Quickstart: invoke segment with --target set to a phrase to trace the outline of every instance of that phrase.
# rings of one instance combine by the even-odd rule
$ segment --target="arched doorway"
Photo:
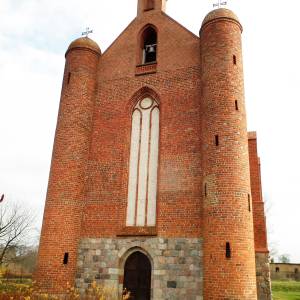
[[[151,263],[146,255],[138,251],[136,251],[127,258],[124,269],[124,288],[131,292],[132,300],[150,300],[151,288]]]

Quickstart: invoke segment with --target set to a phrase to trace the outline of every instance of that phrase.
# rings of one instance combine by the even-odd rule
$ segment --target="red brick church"
[[[203,20],[198,37],[166,14],[166,0],[139,0],[136,17],[103,54],[95,41],[87,37],[80,38],[71,43],[66,53],[66,61],[41,238],[36,278],[39,289],[53,293],[61,293],[69,283],[82,291],[94,282],[115,288],[116,297],[120,297],[124,288],[130,290],[134,300],[186,299],[191,300],[226,299],[230,300],[271,299],[266,228],[260,178],[260,163],[257,154],[256,134],[247,132],[245,107],[241,40],[242,26],[235,14],[228,9],[217,9],[209,13]]]

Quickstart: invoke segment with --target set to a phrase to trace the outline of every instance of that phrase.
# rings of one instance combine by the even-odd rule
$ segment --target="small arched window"
[[[157,33],[155,29],[151,26],[148,26],[143,32],[141,38],[142,59],[142,64],[153,63],[155,63],[157,58]]]
[[[143,0],[146,1],[145,10],[146,11],[154,9],[154,0]]]
[[[156,222],[156,206],[157,184],[157,179],[159,147],[159,110],[158,103],[151,98],[146,97],[138,102],[134,109],[132,116],[131,138],[130,151],[128,190],[127,217],[126,222],[126,226],[155,226]]]

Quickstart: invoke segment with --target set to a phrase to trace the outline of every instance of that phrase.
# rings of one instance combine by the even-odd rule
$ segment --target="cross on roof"
[[[218,0],[218,3],[213,4],[214,9],[215,7],[220,8],[223,6],[226,6],[227,5],[227,1]]]
[[[85,32],[82,32],[82,36],[89,37],[87,36],[91,33],[94,33],[92,32],[94,31],[89,29],[91,28],[87,27]]]

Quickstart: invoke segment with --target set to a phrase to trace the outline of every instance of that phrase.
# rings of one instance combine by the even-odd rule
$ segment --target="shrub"
[[[116,289],[108,286],[98,285],[94,281],[91,285],[85,292],[84,294],[80,294],[76,288],[69,286],[63,296],[53,296],[48,294],[38,293],[32,288],[32,284],[21,284],[15,281],[0,280],[0,300],[61,300],[74,300],[78,299],[91,300],[118,300]],[[122,297],[123,300],[131,300],[130,294],[131,293],[124,289]]]

